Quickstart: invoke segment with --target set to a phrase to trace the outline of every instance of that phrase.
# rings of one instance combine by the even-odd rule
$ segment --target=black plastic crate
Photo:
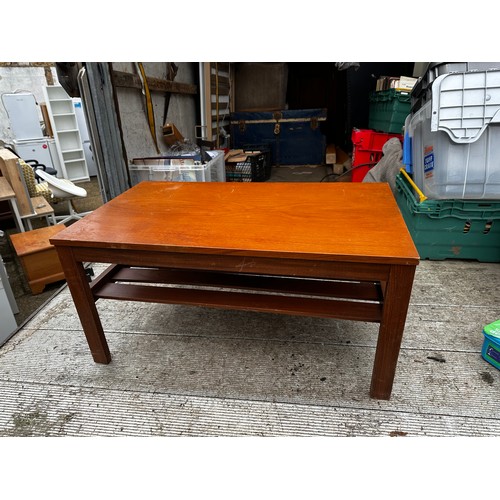
[[[265,151],[255,148],[248,148],[250,149],[243,152],[248,155],[245,161],[233,162],[226,162],[226,182],[262,182],[268,180],[270,177],[271,170],[270,159],[270,153],[269,149]],[[251,153],[255,150],[260,151],[259,153]]]
[[[246,144],[242,149],[246,152],[259,152],[265,155],[265,162],[266,178],[263,180],[267,180],[270,178],[271,172],[272,163],[273,145],[268,143],[264,144]]]

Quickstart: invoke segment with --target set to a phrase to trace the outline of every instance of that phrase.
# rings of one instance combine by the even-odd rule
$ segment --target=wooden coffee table
[[[370,391],[371,398],[390,399],[415,271],[419,256],[388,185],[375,183],[194,183],[142,182],[52,237],[50,241],[56,248],[94,360],[98,363],[110,363],[111,356],[95,304],[99,298],[181,304],[333,318],[380,323]],[[88,262],[113,264],[89,285],[83,264]]]

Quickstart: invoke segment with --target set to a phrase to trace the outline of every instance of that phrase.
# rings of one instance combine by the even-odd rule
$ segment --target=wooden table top
[[[115,198],[52,238],[51,242],[56,245],[123,249],[271,257],[417,265],[419,256],[388,184],[376,183],[234,183],[149,182],[145,181]]]

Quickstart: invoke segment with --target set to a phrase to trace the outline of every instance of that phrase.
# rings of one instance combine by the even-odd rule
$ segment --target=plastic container
[[[407,121],[407,132],[411,138],[412,158],[412,170],[415,182],[430,199],[500,199],[500,71],[484,72],[452,73],[438,77],[433,83],[432,100],[427,103]]]
[[[484,336],[484,340],[482,349],[481,354],[486,361],[494,366],[498,369],[500,369],[500,319],[484,327],[483,332]]]
[[[406,117],[410,114],[411,104],[411,97],[409,91],[401,91],[393,89],[382,91],[374,91],[370,93],[369,98],[370,103],[369,108],[369,128],[378,131],[389,133],[396,133],[401,134]]]
[[[483,262],[500,262],[500,202],[488,201],[448,200],[428,200],[421,201],[406,179],[399,173],[396,179],[397,194],[395,198],[421,258],[433,260],[454,259],[471,259]]]
[[[273,150],[272,144],[266,143],[268,144],[245,144],[242,149],[247,152],[261,152],[265,157],[265,176],[264,180],[268,180],[271,176],[272,164],[272,148]]]
[[[382,149],[385,143],[393,137],[397,137],[402,141],[404,137],[400,134],[393,134],[377,132],[373,130],[365,129],[358,129],[354,128],[351,135],[353,147],[352,166],[352,182],[361,182],[372,167],[379,162],[383,155]]]
[[[271,168],[269,161],[270,151],[260,152],[244,151],[248,154],[245,161],[232,162],[228,161],[226,167],[226,182],[262,182],[267,180],[270,178]]]
[[[153,158],[142,158],[134,159],[129,168],[132,186],[142,181],[163,181],[186,182],[225,182],[225,174],[224,153],[221,151],[208,151],[208,153],[213,159],[206,163],[202,164],[199,155],[165,156]]]
[[[424,104],[432,98],[432,84],[437,77],[450,73],[457,72],[488,71],[494,69],[500,69],[500,62],[434,62],[429,63],[423,76],[417,82],[411,92],[411,112],[414,113],[420,109]]]

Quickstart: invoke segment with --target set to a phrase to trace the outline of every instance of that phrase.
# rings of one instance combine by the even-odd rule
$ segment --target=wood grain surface
[[[305,258],[311,260],[337,260],[394,263],[415,266],[420,258],[388,185],[375,183],[302,183],[196,183],[142,182],[96,210],[51,239],[54,245],[105,248],[217,254],[234,254],[260,257],[267,256],[282,258]]]

